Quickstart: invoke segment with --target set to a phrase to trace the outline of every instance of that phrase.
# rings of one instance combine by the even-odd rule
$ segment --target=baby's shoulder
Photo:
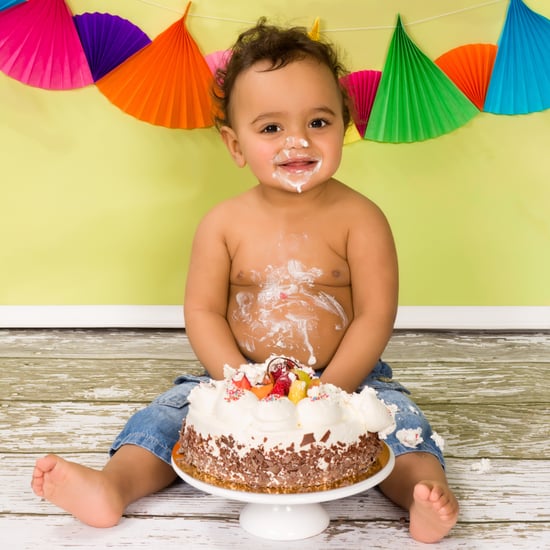
[[[237,219],[240,223],[245,219],[247,212],[250,213],[251,209],[248,205],[249,200],[244,193],[224,200],[211,207],[203,216],[198,225],[198,230],[204,232],[214,232],[224,234],[235,226]]]
[[[341,211],[345,211],[352,216],[356,215],[359,216],[377,217],[384,216],[382,211],[376,203],[365,195],[343,183],[336,181],[332,191],[333,195],[330,202],[333,206]]]

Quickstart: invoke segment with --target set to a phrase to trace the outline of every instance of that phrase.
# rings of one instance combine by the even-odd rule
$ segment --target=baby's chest
[[[276,286],[281,287],[285,286],[297,290],[319,285],[328,286],[348,286],[350,279],[349,268],[345,260],[327,250],[325,254],[309,255],[279,255],[275,257],[264,253],[251,256],[247,256],[243,254],[237,254],[232,264],[231,273],[232,284],[265,288]]]
[[[322,231],[274,231],[267,227],[259,227],[254,235],[236,240],[231,257],[231,279],[234,284],[266,286],[273,283],[306,285],[315,284],[340,286],[349,284],[350,276],[346,253],[346,241],[335,232],[331,232],[328,227]]]

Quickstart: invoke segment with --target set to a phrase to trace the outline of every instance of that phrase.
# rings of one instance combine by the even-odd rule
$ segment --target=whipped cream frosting
[[[232,436],[239,448],[237,452],[244,454],[261,444],[267,450],[277,447],[286,448],[293,443],[295,450],[306,448],[313,443],[330,445],[338,443],[349,444],[355,443],[361,435],[367,432],[377,432],[382,439],[396,428],[392,412],[377,396],[375,390],[367,387],[358,393],[350,394],[331,384],[310,385],[306,397],[295,403],[285,396],[269,396],[260,400],[253,392],[237,387],[232,381],[234,377],[239,378],[243,371],[253,385],[264,378],[269,360],[264,364],[246,364],[237,370],[226,367],[224,380],[203,382],[194,388],[189,395],[190,406],[186,424],[204,437]],[[213,444],[211,451],[215,452],[217,447]]]

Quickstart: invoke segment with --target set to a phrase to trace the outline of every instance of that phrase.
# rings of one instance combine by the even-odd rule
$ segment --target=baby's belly
[[[228,312],[228,320],[236,340],[243,354],[255,361],[262,362],[273,354],[288,356],[314,368],[321,368],[327,365],[339,345],[352,316],[351,299],[347,288],[336,289],[334,293],[316,289],[306,293],[271,296],[249,290],[246,287],[231,293]]]

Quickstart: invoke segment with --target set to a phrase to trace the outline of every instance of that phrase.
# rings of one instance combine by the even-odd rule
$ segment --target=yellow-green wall
[[[247,171],[234,168],[214,130],[170,130],[138,121],[112,105],[95,87],[58,92],[30,88],[0,73],[0,305],[137,304],[181,304],[192,235],[201,215],[216,202],[243,190],[254,183]],[[361,141],[346,146],[339,178],[373,198],[384,209],[394,229],[401,263],[401,305],[550,305],[550,111],[521,116],[500,116],[481,113],[458,131],[430,141],[398,145]],[[205,54],[228,47],[238,32],[264,14],[277,22],[309,26],[320,16],[321,28],[344,52],[349,69],[382,69],[398,12],[406,24],[428,19],[405,28],[414,41],[432,60],[454,47],[475,42],[497,43],[508,2],[498,2],[465,11],[458,10],[477,4],[469,0],[346,0],[292,1],[197,0],[192,4],[186,25]],[[129,19],[153,38],[182,15],[185,1],[165,0],[149,3],[138,0],[96,1],[68,1],[74,13],[105,11]],[[529,0],[529,7],[550,18],[550,8],[545,0]]]

